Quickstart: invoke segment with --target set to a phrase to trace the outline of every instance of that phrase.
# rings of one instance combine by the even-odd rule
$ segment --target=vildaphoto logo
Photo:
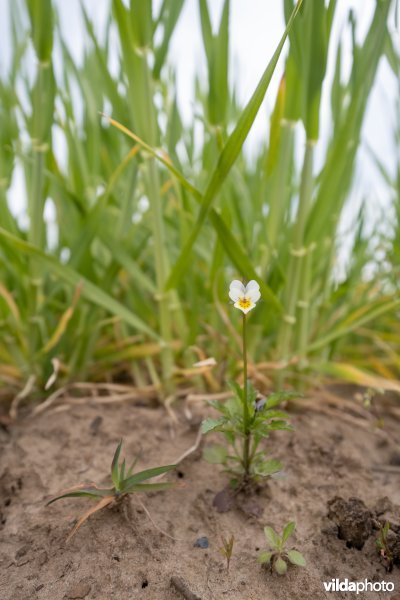
[[[324,587],[327,592],[340,592],[344,591],[355,592],[357,595],[361,592],[392,592],[394,589],[394,583],[382,581],[378,582],[371,582],[366,579],[363,581],[350,581],[346,578],[342,580],[336,578],[327,582],[323,582]]]

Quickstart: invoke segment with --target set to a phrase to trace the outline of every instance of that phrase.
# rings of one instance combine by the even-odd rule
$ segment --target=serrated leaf
[[[283,546],[288,539],[294,532],[296,526],[295,522],[291,521],[293,522],[288,522],[285,526],[282,535],[282,544]]]
[[[261,552],[258,557],[258,562],[262,564],[270,562],[273,555],[273,553],[271,552],[263,551],[265,552]]]
[[[257,474],[266,477],[274,474],[278,472],[282,469],[282,464],[279,460],[272,459],[271,460],[265,461],[259,464],[255,470]]]
[[[287,571],[287,563],[280,557],[275,561],[274,565],[275,571],[280,575],[284,575]]]
[[[228,456],[228,451],[224,446],[218,445],[214,445],[205,448],[203,452],[203,458],[211,464],[224,464]]]
[[[226,423],[226,418],[222,417],[221,418],[215,419],[210,418],[203,421],[201,426],[201,430],[203,434],[206,434],[219,428]]]
[[[216,410],[222,414],[228,415],[228,410],[224,403],[218,400],[210,400],[212,401],[208,401],[209,406],[213,407]]]
[[[270,547],[274,549],[279,549],[280,545],[280,539],[279,535],[275,532],[273,528],[269,526],[265,526],[264,529],[264,533],[267,541]]]
[[[228,380],[228,385],[236,397],[240,399],[242,402],[243,398],[243,389],[237,382],[230,380],[229,382]]]
[[[253,384],[251,380],[247,379],[247,395],[248,403],[252,405],[253,406],[256,400],[258,393]]]
[[[295,550],[290,550],[292,551],[287,552],[287,556],[290,562],[295,565],[303,567],[306,566],[306,562],[304,557],[303,556],[299,551]]]
[[[284,430],[293,431],[293,427],[286,421],[280,420],[275,420],[277,421],[272,421],[266,425],[269,430]]]
[[[268,410],[260,412],[260,416],[265,419],[272,419],[276,418],[281,419],[287,419],[289,415],[286,412],[278,410]]]
[[[295,392],[274,392],[267,397],[265,405],[265,408],[268,409],[275,407],[282,403],[283,401],[292,399],[297,398],[303,396],[299,393]]]

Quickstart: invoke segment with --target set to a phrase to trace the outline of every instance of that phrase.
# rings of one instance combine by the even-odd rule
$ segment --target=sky
[[[282,9],[282,0],[231,0],[230,31],[230,83],[235,86],[240,101],[244,103],[249,99],[277,45],[284,28]],[[371,209],[371,220],[379,219],[379,212],[388,204],[387,191],[368,152],[368,147],[372,147],[379,158],[393,171],[396,160],[392,131],[395,121],[394,99],[398,93],[398,85],[386,61],[382,60],[369,102],[363,130],[362,143],[358,160],[358,167],[349,205],[349,218],[355,213],[362,198],[366,198]],[[206,76],[206,65],[202,42],[198,10],[198,0],[186,0],[170,49],[169,60],[176,67],[178,99],[185,120],[190,121],[194,116],[193,100],[194,96],[193,83],[195,72]],[[350,34],[346,26],[349,10],[354,9],[358,23],[357,38],[361,41],[370,23],[376,0],[339,0],[333,27],[333,41],[328,62],[327,83],[332,78],[335,50],[340,38],[343,43],[343,75],[348,72],[351,62]],[[82,56],[86,41],[80,14],[80,0],[53,0],[58,8],[63,31],[72,53],[79,60]],[[283,69],[283,57],[279,63],[262,107],[246,143],[246,150],[250,158],[260,140],[267,136],[269,112],[274,102],[277,88]],[[321,108],[321,136],[317,146],[316,170],[323,166],[325,144],[330,133],[329,86],[325,84]],[[104,25],[110,10],[110,0],[82,0],[90,17],[94,20],[99,32],[104,31]],[[9,37],[7,29],[7,17],[0,20],[0,69],[4,69],[7,64]],[[20,204],[22,180],[17,176],[13,184],[12,194],[15,211],[24,210]],[[208,0],[214,27],[218,22],[224,0]],[[301,123],[298,127],[298,152],[300,158],[304,141]],[[8,6],[15,0],[0,0],[0,14],[6,15]],[[162,0],[154,0],[154,10],[158,10]]]

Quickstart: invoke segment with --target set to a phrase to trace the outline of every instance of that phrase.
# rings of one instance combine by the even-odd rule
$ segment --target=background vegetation
[[[394,8],[390,0],[377,0],[372,21],[360,47],[356,42],[357,23],[351,14],[348,27],[354,32],[350,74],[343,78],[341,45],[337,48],[335,74],[330,88],[332,125],[322,169],[315,170],[315,147],[319,137],[320,106],[336,0],[304,0],[296,17],[293,0],[282,2],[288,27],[273,57],[265,57],[266,70],[247,106],[240,105],[228,79],[230,1],[225,0],[219,26],[213,31],[206,0],[198,0],[208,80],[196,82],[196,120],[184,125],[176,92],[174,68],[168,63],[168,52],[185,0],[164,0],[157,14],[150,0],[113,0],[104,43],[97,38],[91,15],[82,10],[88,44],[82,64],[77,64],[68,50],[51,0],[10,1],[12,41],[11,69],[1,77],[0,182],[0,379],[7,398],[26,387],[40,395],[53,372],[52,389],[69,381],[132,381],[141,386],[149,384],[165,388],[203,371],[192,363],[212,356],[218,364],[195,382],[217,391],[227,372],[234,373],[241,353],[235,320],[226,297],[231,278],[258,279],[264,301],[250,317],[249,330],[253,374],[265,382],[294,376],[306,382],[318,375],[333,375],[373,386],[399,389],[400,345],[399,311],[400,159],[394,181],[384,157],[375,156],[387,188],[387,225],[372,237],[365,227],[364,205],[356,220],[349,257],[340,279],[335,274],[342,238],[339,228],[352,185],[366,107],[380,60],[387,60],[398,77],[400,65],[391,34]],[[282,79],[270,119],[270,138],[259,145],[251,161],[241,149],[268,88],[283,46],[286,53],[284,73],[274,73]],[[23,167],[26,189],[26,220],[16,219],[10,205],[10,189],[16,164]],[[120,60],[116,76],[110,68],[110,34],[118,41]],[[307,134],[300,162],[295,151],[297,136]],[[392,136],[400,142],[400,122]],[[32,73],[30,56],[34,50],[36,62]]]

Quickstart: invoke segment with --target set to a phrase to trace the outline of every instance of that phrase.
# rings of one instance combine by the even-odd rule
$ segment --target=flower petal
[[[233,288],[229,290],[229,295],[230,299],[234,302],[236,302],[240,299],[239,298],[243,296],[243,294],[240,290],[236,288]]]
[[[251,280],[247,285],[245,291],[245,295],[251,300],[255,303],[259,300],[261,296],[259,284],[254,280]]]
[[[244,292],[245,291],[245,287],[243,283],[239,280],[233,280],[230,285],[230,289],[233,288],[238,288],[242,291]]]
[[[255,303],[260,299],[261,295],[260,290],[255,288],[247,292],[246,295],[247,299],[248,298],[254,303]]]
[[[258,282],[254,280],[250,280],[247,284],[245,288],[246,292],[254,288],[259,289],[260,286],[259,286]]]
[[[242,282],[238,280],[233,280],[230,285],[229,294],[230,299],[234,302],[238,302],[236,301],[245,294],[245,288]]]
[[[251,309],[255,307],[255,304],[252,304],[246,308],[243,308],[240,304],[239,302],[235,302],[234,307],[239,309],[240,310],[245,314],[247,314]]]

